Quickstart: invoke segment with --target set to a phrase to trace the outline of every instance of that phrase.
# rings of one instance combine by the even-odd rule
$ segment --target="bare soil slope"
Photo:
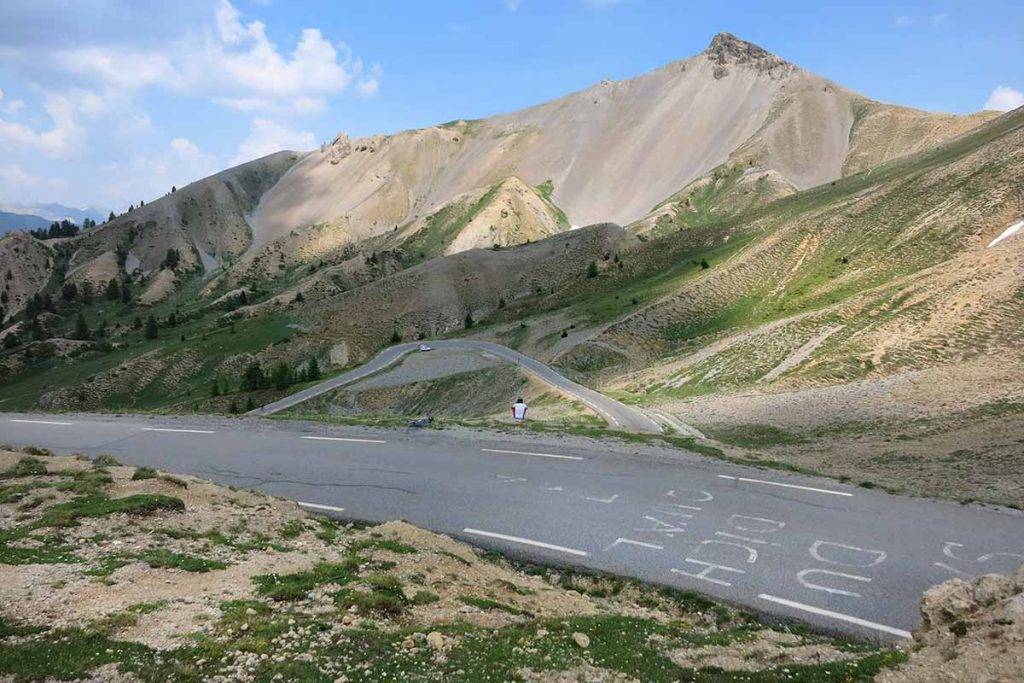
[[[253,220],[257,245],[272,240],[295,228],[322,222],[343,222],[355,239],[363,239],[418,219],[460,194],[489,186],[513,173],[532,185],[553,181],[553,200],[576,226],[608,220],[624,224],[643,217],[658,203],[721,164],[731,160],[778,172],[788,183],[802,189],[840,177],[844,171],[898,156],[976,125],[992,113],[966,119],[901,109],[899,115],[885,119],[888,106],[871,102],[729,34],[719,34],[704,53],[621,82],[604,81],[567,97],[520,111],[475,121],[461,121],[392,135],[351,140],[343,134],[330,145],[303,158],[260,203]],[[879,136],[878,128],[900,122],[899,136]],[[856,123],[868,111],[874,114],[862,127]],[[846,159],[855,150],[856,160]]]

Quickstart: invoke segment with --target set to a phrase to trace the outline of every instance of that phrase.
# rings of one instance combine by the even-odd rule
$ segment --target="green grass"
[[[349,545],[348,549],[353,552],[357,552],[365,550],[379,550],[386,551],[398,554],[413,554],[417,552],[416,548],[412,546],[396,540],[380,538],[368,538],[356,541]]]
[[[148,467],[138,467],[132,475],[132,480],[136,481],[150,479],[157,477],[157,473],[155,469]]]
[[[806,439],[775,426],[762,424],[742,424],[716,427],[706,431],[716,439],[722,442],[741,447],[758,449],[784,445],[793,445],[806,443]]]
[[[253,578],[258,593],[275,601],[297,601],[305,598],[308,593],[320,585],[331,584],[344,585],[356,579],[360,558],[350,557],[342,562],[334,563],[323,562],[316,565],[312,570],[280,575],[276,574],[259,575]]]
[[[196,573],[204,573],[215,570],[225,569],[227,564],[220,561],[175,553],[165,549],[152,549],[141,552],[138,557],[152,568],[157,569],[163,569],[167,568]]]
[[[17,478],[21,477],[45,475],[47,472],[46,466],[37,458],[30,456],[24,456],[12,467],[0,473],[0,479]]]
[[[463,603],[483,610],[496,610],[519,616],[533,616],[530,612],[515,607],[492,599],[473,596],[462,596],[460,599]]]
[[[34,409],[40,396],[56,387],[68,387],[87,383],[95,376],[150,352],[172,364],[175,356],[189,351],[198,354],[200,366],[180,384],[172,387],[164,383],[168,373],[162,373],[142,387],[136,387],[129,382],[123,388],[104,395],[99,409],[115,410],[120,409],[153,410],[185,405],[208,396],[210,378],[225,359],[239,354],[254,353],[293,337],[295,330],[287,326],[293,321],[284,313],[275,313],[255,318],[236,321],[234,334],[211,317],[185,323],[156,340],[147,340],[130,334],[125,348],[104,352],[90,352],[68,363],[54,357],[29,363],[24,370],[4,380],[4,410]],[[183,333],[186,341],[179,339]]]
[[[62,527],[75,526],[81,518],[106,516],[113,514],[126,514],[134,516],[140,516],[163,512],[184,512],[185,506],[181,499],[159,494],[140,494],[122,498],[112,499],[97,496],[91,497],[82,497],[47,508],[34,526],[38,527]]]

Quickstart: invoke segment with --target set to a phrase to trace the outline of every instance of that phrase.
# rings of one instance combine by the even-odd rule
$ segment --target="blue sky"
[[[423,2],[389,1],[180,0],[174,4],[144,0],[2,0],[0,8],[0,202],[56,201],[122,208],[225,167],[282,148],[310,148],[342,131],[358,136],[493,114],[551,99],[606,78],[626,78],[702,51],[716,31],[730,31],[810,70],[876,99],[927,109],[964,113],[990,106],[1009,108],[1024,102],[1024,2],[1004,0],[831,3],[819,1],[704,3],[656,0],[496,0]]]

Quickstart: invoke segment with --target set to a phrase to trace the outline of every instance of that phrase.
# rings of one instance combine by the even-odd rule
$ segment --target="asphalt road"
[[[829,630],[884,640],[904,638],[918,622],[921,591],[945,579],[1009,571],[1024,562],[1024,515],[1016,511],[900,497],[830,481],[738,466],[669,449],[573,437],[469,431],[389,430],[249,418],[173,418],[134,416],[0,414],[0,442],[42,446],[61,453],[112,454],[122,462],[187,473],[298,500],[311,509],[338,516],[380,521],[398,518],[480,545],[539,562],[572,564],[693,590],[777,616],[800,619]]]
[[[663,430],[657,422],[636,408],[629,406],[570,380],[545,364],[507,347],[489,342],[462,339],[430,341],[430,346],[439,349],[457,349],[489,353],[519,366],[543,382],[585,403],[604,419],[615,430],[643,433],[659,433]],[[364,365],[284,398],[251,411],[248,415],[265,416],[274,414],[295,406],[315,397],[373,375],[397,363],[405,356],[417,350],[421,342],[396,345],[385,349]]]

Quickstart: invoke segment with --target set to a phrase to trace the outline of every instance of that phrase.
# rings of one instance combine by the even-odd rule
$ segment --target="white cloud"
[[[1000,85],[995,88],[990,95],[984,106],[985,110],[1008,111],[1024,106],[1024,92],[1005,85]]]
[[[505,8],[509,11],[514,12],[518,10],[522,0],[503,0],[503,4]]]
[[[249,135],[240,145],[235,158],[229,163],[233,166],[279,151],[287,149],[296,150],[309,150],[316,146],[315,137],[312,132],[299,131],[279,122],[263,118],[258,118],[252,121]]]
[[[318,28],[304,28],[291,51],[283,51],[268,37],[266,24],[258,20],[244,21],[241,12],[227,0],[217,0],[204,14],[201,22],[155,46],[151,43],[130,44],[114,41],[104,44],[90,44],[80,39],[64,43],[74,47],[54,47],[42,53],[5,44],[0,37],[0,62],[11,64],[29,72],[44,72],[91,82],[94,89],[119,91],[123,94],[149,87],[156,87],[187,95],[206,97],[213,102],[235,109],[270,112],[319,113],[326,107],[326,98],[338,96],[361,74],[361,62],[344,43],[331,43]],[[363,76],[361,94],[379,79],[379,74]]]
[[[47,94],[44,108],[51,120],[53,126],[48,130],[38,130],[26,125],[0,118],[0,150],[14,153],[21,152],[40,152],[52,158],[65,158],[80,148],[84,135],[84,129],[79,120],[79,114],[94,115],[102,105],[91,93],[79,91],[67,94]]]
[[[47,178],[26,172],[23,168],[16,164],[0,165],[0,182],[12,196],[19,196],[23,198],[27,195],[31,196],[40,191],[49,192],[63,190],[67,185],[62,179]]]
[[[18,99],[13,99],[15,100],[10,100],[5,104],[3,108],[6,113],[13,115],[17,113],[24,108],[25,104],[24,100]]]
[[[378,94],[379,90],[379,83],[382,73],[382,69],[379,64],[375,64],[365,75],[361,76],[356,86],[357,92],[363,97],[369,98]]]
[[[179,138],[181,137],[173,139],[170,143],[170,147],[179,155],[186,158],[194,158],[199,156],[200,154],[199,148],[192,142],[185,138]]]

